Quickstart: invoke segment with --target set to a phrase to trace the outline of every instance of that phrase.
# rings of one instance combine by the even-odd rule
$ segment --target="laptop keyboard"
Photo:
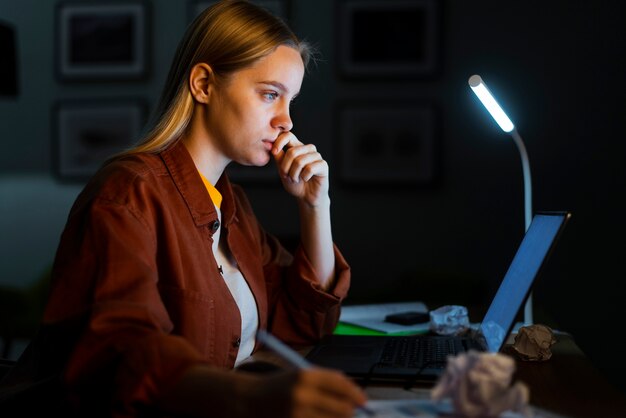
[[[423,367],[434,368],[445,368],[447,356],[454,355],[465,350],[463,346],[458,343],[458,339],[442,337],[440,338],[423,338],[398,337],[391,338],[387,341],[381,357],[380,365],[391,367],[412,368],[418,369]]]

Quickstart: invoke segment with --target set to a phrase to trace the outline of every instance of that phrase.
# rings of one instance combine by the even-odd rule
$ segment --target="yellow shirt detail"
[[[199,172],[199,173],[206,188],[209,194],[211,199],[216,207],[219,209],[222,201],[222,196],[220,192],[208,181],[203,174]]]

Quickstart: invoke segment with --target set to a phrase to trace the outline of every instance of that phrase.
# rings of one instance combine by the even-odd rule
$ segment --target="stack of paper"
[[[428,307],[422,302],[416,301],[414,302],[403,302],[395,303],[375,304],[344,306],[341,311],[340,322],[362,327],[389,334],[398,333],[406,333],[413,332],[417,333],[429,331],[429,322],[410,325],[403,325],[385,322],[385,317],[390,314],[406,312],[428,312]]]
[[[355,413],[354,418],[433,418],[454,417],[459,416],[454,413],[454,409],[449,401],[435,402],[428,399],[399,399],[397,400],[371,400],[366,404],[367,411],[359,410]],[[567,418],[563,416],[540,408],[530,406],[528,414],[512,411],[506,411],[499,415],[500,418]]]

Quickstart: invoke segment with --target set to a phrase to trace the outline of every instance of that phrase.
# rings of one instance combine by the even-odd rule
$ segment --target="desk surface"
[[[552,356],[549,361],[537,362],[517,360],[514,381],[524,382],[530,390],[530,404],[543,410],[562,416],[570,418],[595,418],[626,417],[626,399],[590,362],[571,337],[564,335],[558,335],[557,343],[552,346]],[[408,395],[406,390],[388,385],[373,385],[366,390],[371,399],[395,399],[407,395],[417,397],[428,395],[428,388],[421,386]]]
[[[550,360],[543,362],[530,362],[517,360],[514,380],[523,382],[530,388],[530,402],[532,406],[559,416],[571,418],[597,418],[626,417],[626,397],[608,382],[590,362],[571,337],[558,335],[558,342],[552,346],[553,355]],[[409,391],[390,384],[371,384],[366,390],[371,399],[397,399],[405,397],[416,398],[429,397],[429,392],[427,386],[417,386]]]
[[[516,360],[517,369],[513,380],[524,382],[530,389],[530,405],[552,413],[570,418],[599,418],[626,417],[626,397],[612,385],[608,381],[590,362],[571,337],[559,335],[557,343],[552,346],[553,355],[550,360],[543,362],[529,362]],[[428,387],[417,385],[409,391],[396,384],[370,382],[366,390],[370,399],[389,399],[420,398],[429,397]],[[281,363],[269,353],[262,354],[256,353],[254,358]]]
[[[526,383],[530,387],[531,404],[568,416],[577,418],[590,417],[626,417],[626,397],[612,385],[608,381],[593,365],[570,337],[559,336],[558,341],[552,348],[553,355],[551,359],[545,362],[526,362],[518,360],[515,378]]]

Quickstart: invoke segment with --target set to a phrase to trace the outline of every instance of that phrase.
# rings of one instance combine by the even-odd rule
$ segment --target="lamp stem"
[[[525,216],[525,231],[527,231],[532,221],[532,187],[529,161],[526,149],[522,139],[517,130],[518,129],[513,129],[510,133],[520,153],[522,163],[524,184]],[[524,325],[533,325],[532,293],[530,293],[524,308]]]

